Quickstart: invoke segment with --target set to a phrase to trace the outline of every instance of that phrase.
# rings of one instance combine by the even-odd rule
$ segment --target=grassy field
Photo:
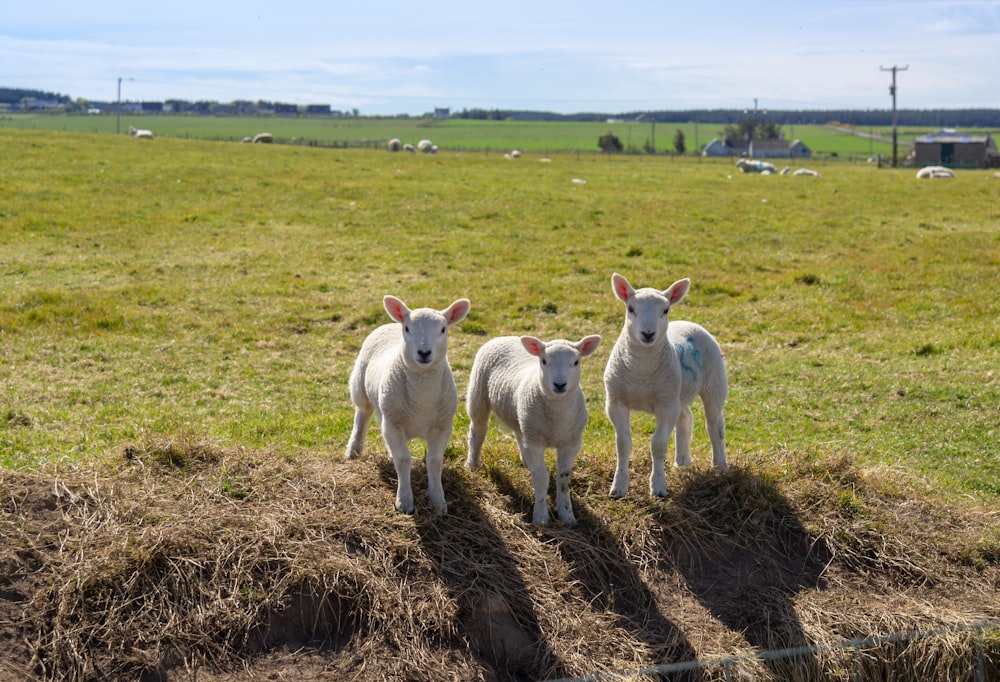
[[[503,669],[467,630],[494,598],[482,586],[500,585],[521,634],[542,645],[506,679],[551,677],[775,648],[999,615],[995,601],[1000,542],[995,509],[1000,505],[1000,300],[995,294],[1000,256],[1000,183],[991,172],[963,171],[952,181],[916,181],[912,171],[818,162],[819,178],[741,175],[728,161],[529,153],[517,161],[482,153],[422,155],[284,145],[230,145],[166,137],[146,142],[122,136],[3,128],[0,176],[0,450],[6,595],[23,592],[23,601],[0,599],[0,646],[35,653],[10,657],[46,679],[99,679],[101,670],[130,675],[206,663],[236,670],[276,642],[262,634],[295,604],[345,637],[323,655],[354,656],[335,671],[362,679],[436,679],[430,670],[455,669],[454,679],[483,679],[480,668]],[[417,517],[391,513],[393,476],[374,426],[365,459],[342,461],[352,417],[346,378],[363,337],[387,318],[380,300],[388,292],[415,306],[443,307],[462,295],[472,300],[472,313],[452,333],[449,355],[462,395],[475,350],[491,336],[527,333],[545,338],[604,337],[582,372],[591,415],[573,484],[579,527],[536,532],[523,521],[529,488],[509,432],[490,430],[481,476],[462,472],[467,420],[461,407],[446,464],[447,519],[428,518],[421,468],[414,466]],[[693,289],[670,317],[697,321],[717,335],[727,359],[731,394],[725,410],[732,471],[711,474],[709,443],[696,408],[693,470],[668,474],[669,502],[650,502],[645,490],[652,419],[634,415],[633,485],[626,501],[605,498],[614,462],[614,433],[604,415],[601,373],[624,314],[609,285],[616,270],[638,285],[663,287],[687,275]],[[919,660],[947,674],[961,647],[950,643]],[[784,668],[757,667],[756,679],[791,679]],[[419,646],[422,675],[404,672]],[[389,665],[377,674],[364,667],[369,659]]]
[[[953,183],[917,183],[910,173],[831,165],[818,180],[741,176],[724,162],[564,157],[544,165],[532,157],[509,163],[496,156],[422,157],[276,146],[217,146],[194,142],[2,131],[9,160],[4,172],[0,329],[3,335],[4,408],[31,427],[0,430],[3,462],[16,467],[61,457],[91,457],[144,434],[191,430],[252,446],[339,450],[350,415],[344,390],[350,362],[362,335],[384,317],[380,296],[391,291],[416,305],[443,306],[462,294],[473,300],[473,313],[455,342],[455,366],[465,371],[477,344],[490,335],[523,331],[568,337],[600,332],[611,346],[621,314],[607,282],[616,269],[641,285],[665,286],[683,275],[694,279],[690,299],[678,312],[714,329],[726,349],[732,372],[731,442],[745,453],[789,446],[819,452],[847,450],[866,461],[909,465],[940,480],[946,490],[998,495],[997,436],[998,301],[993,294],[998,253],[997,184],[988,173],[965,172]],[[602,457],[609,451],[608,427],[598,413],[590,430],[592,447]],[[587,379],[594,406],[600,406],[599,359]]]
[[[444,149],[504,152],[514,148],[545,153],[566,152],[599,153],[597,139],[610,131],[619,137],[626,149],[641,152],[650,144],[660,153],[673,152],[676,130],[684,132],[688,154],[705,145],[713,138],[721,138],[723,124],[717,123],[656,124],[625,122],[605,123],[486,121],[454,119],[439,120],[416,118],[366,118],[350,119],[277,117],[145,116],[123,115],[119,124],[114,115],[80,115],[14,114],[0,118],[0,127],[77,132],[113,133],[118,126],[123,133],[131,126],[153,129],[160,136],[215,140],[238,140],[265,130],[276,136],[279,141],[328,146],[363,145],[382,147],[388,139],[395,137],[413,144],[428,137]],[[819,156],[861,160],[873,155],[891,153],[891,145],[882,140],[875,141],[818,125],[784,126],[783,131],[789,140],[800,138]],[[878,134],[883,131],[866,129],[857,132]]]

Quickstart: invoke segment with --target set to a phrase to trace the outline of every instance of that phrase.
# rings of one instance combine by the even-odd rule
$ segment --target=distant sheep
[[[423,139],[418,142],[417,146],[417,150],[423,153],[437,153],[438,149],[437,145],[434,145],[431,141],[426,139]]]
[[[920,179],[935,178],[955,178],[955,172],[945,166],[928,166],[920,169],[916,174],[916,178]]]
[[[414,437],[426,440],[426,464],[430,502],[435,511],[444,515],[447,510],[441,479],[445,449],[451,436],[457,405],[457,392],[452,372],[447,359],[448,329],[466,317],[470,307],[468,299],[459,299],[442,311],[422,307],[411,311],[399,298],[386,295],[383,300],[384,307],[394,322],[377,327],[364,341],[350,376],[350,397],[356,409],[352,433],[345,454],[350,460],[362,452],[369,422],[374,414],[381,425],[381,432],[394,464],[397,476],[396,510],[410,514],[415,510],[410,478],[411,460],[408,444]]]
[[[522,461],[531,474],[534,493],[533,524],[545,525],[550,521],[547,500],[549,473],[545,460],[545,448],[555,448],[557,453],[556,512],[561,522],[568,524],[575,522],[570,495],[570,481],[575,459],[582,446],[582,434],[588,420],[586,404],[580,384],[581,359],[596,351],[601,337],[594,335],[575,343],[563,340],[544,342],[531,336],[495,338],[483,345],[476,355],[471,372],[467,394],[467,411],[470,418],[468,467],[473,470],[479,467],[481,450],[488,429],[490,412],[514,432]]]
[[[252,139],[252,143],[273,143],[273,135],[268,132],[262,132],[255,135]]]
[[[739,159],[736,163],[737,168],[744,173],[753,173],[772,174],[776,172],[776,167],[772,162],[747,159]]]
[[[414,153],[416,152],[416,149],[414,145],[408,143],[403,145],[403,151]]]
[[[388,141],[387,146],[388,151],[393,152],[397,152],[401,151],[402,147],[402,142],[397,138],[393,138]]]
[[[794,171],[791,175],[797,176],[820,177],[820,173],[814,170],[803,168],[801,168]]]
[[[154,135],[152,131],[147,129],[137,129],[134,127],[130,127],[129,132],[130,136],[139,139],[154,139]]]
[[[725,431],[723,408],[728,390],[725,364],[718,343],[703,327],[691,322],[667,320],[670,308],[682,300],[690,287],[690,279],[681,279],[662,291],[652,288],[634,289],[624,277],[616,273],[612,277],[613,292],[626,306],[624,326],[610,354],[604,377],[606,392],[606,413],[616,432],[617,467],[610,493],[612,497],[623,497],[629,489],[629,460],[632,447],[630,416],[632,409],[655,414],[656,424],[651,443],[652,471],[650,477],[650,493],[655,496],[667,496],[664,466],[670,436],[676,425],[675,462],[678,466],[689,466],[693,416],[690,406],[697,395],[702,400],[715,466],[721,470],[726,468]]]

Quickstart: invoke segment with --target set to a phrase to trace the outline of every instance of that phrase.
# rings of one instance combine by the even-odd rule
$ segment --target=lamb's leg
[[[727,460],[725,440],[725,421],[721,407],[716,407],[703,402],[705,411],[706,426],[711,442],[713,454],[713,463],[718,470],[723,471],[727,468]]]
[[[556,470],[557,474],[556,491],[556,501],[555,505],[558,518],[565,524],[572,524],[576,521],[572,506],[570,485],[572,472],[577,454],[582,446],[582,442],[578,442],[570,446],[558,450]]]
[[[443,489],[442,478],[444,454],[452,432],[450,419],[447,427],[428,436],[425,462],[428,478],[428,493],[432,508],[438,513],[443,515],[447,514],[447,506]]]
[[[650,476],[650,494],[657,497],[666,497],[667,493],[665,477],[665,461],[670,437],[678,421],[680,409],[679,401],[666,405],[659,406],[655,413],[656,425],[651,442],[651,448],[652,468]]]
[[[613,498],[624,497],[627,493],[630,484],[629,471],[629,460],[632,447],[632,440],[630,430],[630,410],[620,402],[608,400],[606,407],[606,412],[615,429],[616,435],[617,465],[609,495]]]
[[[355,408],[355,415],[352,433],[345,453],[346,459],[353,459],[362,453],[368,426],[374,411],[373,407],[362,408],[361,406]]]
[[[534,496],[533,518],[532,523],[536,525],[547,525],[549,521],[549,513],[547,501],[547,496],[549,481],[549,472],[546,465],[544,455],[544,447],[528,444],[519,444],[522,460],[531,474]]]
[[[397,477],[397,489],[395,505],[396,510],[411,515],[414,511],[414,503],[411,482],[412,457],[409,451],[407,438],[401,430],[384,420],[382,427],[383,437],[393,460]]]
[[[685,467],[691,465],[691,444],[693,429],[693,414],[690,406],[682,406],[677,421],[675,440],[675,465]]]
[[[468,454],[466,464],[467,468],[474,471],[479,467],[482,447],[488,431],[490,410],[489,405],[482,405],[479,400],[470,399],[467,409],[469,414],[470,422],[468,437]]]

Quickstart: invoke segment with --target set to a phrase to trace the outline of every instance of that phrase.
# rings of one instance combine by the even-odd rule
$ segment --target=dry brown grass
[[[224,449],[191,436],[170,440],[152,438],[127,446],[114,461],[34,473],[1,470],[0,678],[188,680],[276,679],[433,680],[529,680],[644,669],[677,661],[704,660],[1000,617],[1000,524],[994,512],[923,502],[920,487],[893,470],[860,471],[849,459],[811,461],[787,452],[782,460],[735,466],[723,474],[695,469],[672,473],[668,502],[653,501],[637,490],[620,502],[605,498],[611,471],[597,466],[581,466],[574,481],[578,525],[537,530],[529,524],[531,484],[523,470],[505,463],[487,462],[483,476],[466,473],[452,453],[444,475],[450,515],[438,518],[429,511],[422,465],[413,469],[418,511],[412,518],[392,512],[394,471],[382,452],[354,461],[282,458],[266,452]],[[973,679],[975,639],[957,633],[874,648],[855,662],[849,652],[832,651],[773,661],[742,660],[728,671],[750,680],[852,679],[855,665],[878,679]],[[1000,675],[1000,656],[992,639],[985,654],[990,676]],[[685,679],[724,679],[718,666]]]

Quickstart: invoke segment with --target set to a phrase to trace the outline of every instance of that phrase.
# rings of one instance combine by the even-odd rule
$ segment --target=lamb
[[[421,139],[417,144],[416,149],[423,153],[437,153],[438,149],[436,144],[435,146],[431,141],[426,139]]]
[[[388,151],[392,152],[396,152],[401,151],[402,147],[401,140],[397,138],[393,138],[388,141],[387,146]]]
[[[415,153],[416,149],[412,144],[407,143],[403,145],[403,151],[409,152],[411,153]]]
[[[928,166],[920,169],[916,174],[916,178],[920,179],[935,178],[955,178],[955,172],[944,166]]]
[[[805,168],[801,168],[796,170],[791,174],[794,176],[820,177],[820,173],[814,170]]]
[[[256,144],[263,143],[267,144],[272,143],[274,138],[272,134],[268,132],[262,132],[255,135],[252,139],[252,143]]]
[[[410,309],[398,298],[387,294],[382,303],[394,322],[377,327],[364,341],[350,376],[350,397],[356,408],[353,429],[345,454],[350,460],[362,453],[368,425],[374,413],[381,426],[382,435],[393,461],[397,476],[396,510],[413,514],[414,504],[410,478],[411,455],[407,446],[413,438],[425,438],[429,497],[433,510],[446,515],[447,507],[441,481],[444,453],[452,433],[454,416],[457,409],[457,392],[452,372],[446,356],[449,328],[464,319],[470,308],[469,299],[459,299],[442,311],[429,308]]]
[[[723,407],[728,391],[726,368],[719,345],[709,332],[693,322],[679,321],[669,323],[668,314],[672,305],[679,303],[690,289],[690,279],[681,279],[662,291],[652,288],[634,289],[624,277],[616,272],[611,279],[614,294],[626,304],[627,312],[623,328],[612,350],[605,370],[606,412],[616,431],[617,466],[609,496],[617,498],[626,495],[629,485],[629,459],[632,448],[630,429],[630,414],[633,409],[655,414],[656,426],[651,442],[652,471],[650,477],[650,494],[659,497],[667,496],[664,467],[670,434],[677,425],[675,465],[689,466],[693,417],[690,405],[700,394],[713,453],[713,463],[720,471],[726,468],[725,431]]]
[[[471,372],[466,405],[470,420],[467,466],[472,471],[479,467],[482,446],[487,432],[491,411],[514,432],[522,461],[531,473],[534,492],[533,524],[548,525],[549,511],[546,499],[549,485],[549,473],[545,460],[545,448],[555,448],[557,452],[556,510],[559,520],[568,525],[575,522],[570,495],[570,480],[575,459],[582,446],[582,436],[588,417],[584,396],[580,385],[581,359],[593,353],[600,343],[600,337],[592,334],[575,343],[560,339],[546,342],[530,336],[508,336],[490,340],[477,352]]]
[[[152,131],[147,129],[137,129],[134,127],[129,127],[129,134],[133,137],[139,139],[154,139],[154,135]]]

